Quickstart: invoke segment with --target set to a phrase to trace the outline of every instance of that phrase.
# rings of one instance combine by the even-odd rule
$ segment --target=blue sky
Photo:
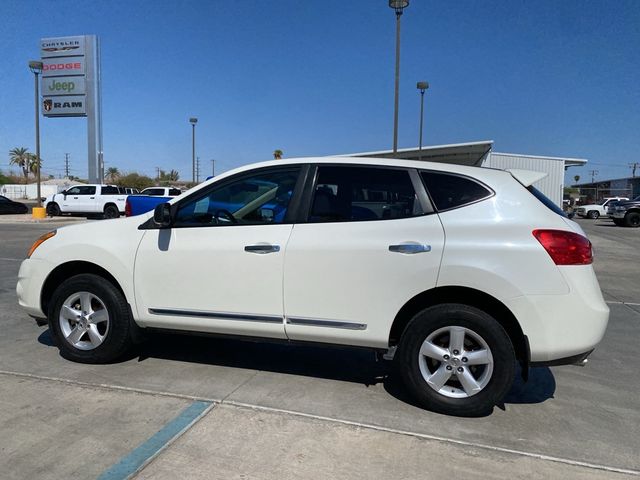
[[[8,171],[8,150],[19,145],[34,150],[33,81],[26,62],[39,56],[39,38],[96,33],[102,41],[104,148],[106,165],[155,176],[155,167],[178,170],[184,179],[191,177],[191,116],[198,116],[197,149],[205,174],[210,172],[213,157],[218,171],[269,158],[274,149],[282,149],[287,157],[388,149],[392,147],[395,17],[386,0],[94,1],[3,1],[0,5],[1,80],[0,85],[0,170]],[[588,158],[588,168],[569,170],[568,176],[590,177],[587,170],[596,169],[600,179],[629,176],[628,162],[640,161],[640,2],[636,0],[445,1],[412,0],[402,19],[402,37],[399,147],[410,147],[418,144],[419,97],[415,81],[428,80],[431,86],[425,97],[425,145],[494,139],[496,151]],[[64,152],[70,152],[73,175],[87,176],[85,119],[45,119],[41,122],[43,169],[57,176],[64,171]]]

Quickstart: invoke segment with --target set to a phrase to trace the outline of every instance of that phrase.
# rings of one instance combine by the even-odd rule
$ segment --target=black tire
[[[59,205],[56,203],[52,202],[52,203],[47,204],[46,211],[47,215],[52,216],[59,216],[61,213]]]
[[[64,358],[77,362],[98,364],[112,362],[123,356],[132,346],[137,327],[132,319],[127,302],[124,296],[112,283],[100,276],[91,274],[81,274],[72,277],[61,284],[55,291],[49,303],[48,316],[48,323],[54,341]],[[102,303],[108,314],[108,321],[102,333],[105,337],[100,344],[94,348],[84,349],[75,347],[65,336],[63,329],[64,320],[61,316],[62,307],[64,302],[79,292],[86,292],[98,298]],[[85,339],[82,343],[88,343],[89,337],[88,332],[80,337]]]
[[[598,211],[592,210],[587,213],[587,217],[590,219],[598,219],[600,215]]]
[[[625,226],[625,224],[624,219],[613,218],[613,223],[617,226]]]
[[[104,217],[105,219],[109,219],[118,218],[120,215],[120,213],[117,207],[118,206],[112,205],[114,204],[110,204],[105,206],[104,211]]]
[[[635,228],[640,227],[640,212],[628,212],[625,216],[624,218],[625,226]]]
[[[477,416],[489,414],[495,405],[499,403],[511,388],[516,370],[516,360],[513,346],[508,335],[500,324],[491,316],[476,308],[460,304],[441,304],[423,310],[414,316],[403,333],[396,356],[397,362],[404,383],[417,402],[426,409],[445,414],[460,416]],[[481,338],[488,347],[492,361],[492,372],[487,365],[471,366],[462,362],[467,361],[463,350],[456,356],[447,348],[451,356],[447,361],[437,362],[425,356],[423,363],[432,373],[441,367],[452,368],[473,376],[479,375],[476,379],[484,377],[486,383],[481,390],[463,398],[452,398],[457,390],[462,396],[466,394],[457,372],[451,376],[439,391],[429,385],[421,372],[421,347],[430,335],[446,330],[448,326],[465,328],[465,348],[473,349],[473,334]]]

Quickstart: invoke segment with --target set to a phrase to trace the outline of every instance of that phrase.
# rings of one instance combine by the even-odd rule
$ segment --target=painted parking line
[[[640,303],[629,302],[619,301],[606,301],[607,304],[612,304],[617,305],[617,304],[621,305],[640,306]]]
[[[162,451],[178,438],[194,424],[214,407],[214,402],[196,401],[191,404],[176,417],[168,423],[160,430],[146,441],[133,450],[133,451],[102,473],[97,480],[126,480],[139,471],[158,455]]]

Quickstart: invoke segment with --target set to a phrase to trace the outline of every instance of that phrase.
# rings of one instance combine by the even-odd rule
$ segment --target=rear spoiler
[[[548,172],[543,172],[527,170],[517,169],[506,169],[514,178],[524,186],[527,187],[531,186],[534,183],[548,176]]]

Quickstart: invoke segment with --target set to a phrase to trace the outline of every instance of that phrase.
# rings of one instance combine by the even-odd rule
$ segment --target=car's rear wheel
[[[48,320],[53,339],[65,358],[82,363],[104,363],[114,361],[123,355],[132,346],[133,325],[126,300],[121,292],[110,282],[102,277],[91,274],[79,274],[65,281],[55,291],[49,304]]]
[[[635,228],[640,227],[640,213],[638,212],[630,212],[625,215],[624,221],[626,226]]]
[[[592,210],[588,212],[587,217],[590,219],[598,219],[600,215],[598,211],[594,210]]]
[[[511,340],[500,324],[491,316],[476,308],[459,304],[443,304],[428,308],[415,315],[406,328],[399,345],[397,358],[404,382],[419,404],[432,411],[459,416],[476,416],[490,413],[494,405],[500,402],[511,387],[515,373],[516,360]]]
[[[104,209],[104,218],[109,219],[118,218],[120,215],[118,208],[114,205],[106,205]]]
[[[52,216],[59,216],[61,212],[60,209],[59,205],[56,203],[49,203],[48,205],[47,203],[46,211],[47,215]]]

